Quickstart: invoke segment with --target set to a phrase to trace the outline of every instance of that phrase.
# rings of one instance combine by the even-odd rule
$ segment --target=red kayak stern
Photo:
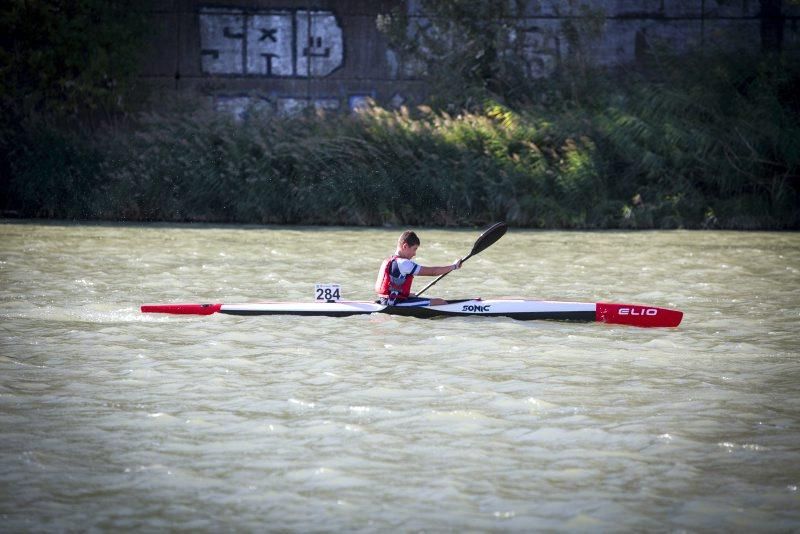
[[[683,312],[676,310],[652,306],[628,304],[605,303],[597,302],[596,307],[596,321],[605,323],[629,325],[641,327],[677,327],[682,320]]]

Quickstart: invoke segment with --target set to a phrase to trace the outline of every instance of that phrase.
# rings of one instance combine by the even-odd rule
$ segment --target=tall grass
[[[502,218],[526,226],[590,226],[586,214],[574,214],[566,204],[586,201],[597,192],[596,183],[602,182],[592,160],[593,143],[587,138],[572,139],[555,131],[551,123],[528,116],[522,117],[494,103],[484,113],[452,116],[425,108],[393,111],[376,108],[350,116],[323,117],[318,115],[281,119],[254,116],[242,124],[215,113],[197,112],[184,115],[149,115],[140,122],[135,135],[114,139],[113,155],[102,168],[110,191],[105,217],[116,212],[125,219],[204,220],[243,222],[377,225],[386,224],[478,224]]]
[[[198,106],[139,116],[134,126],[85,137],[40,127],[26,127],[16,140],[5,208],[30,216],[140,220],[371,225],[477,225],[501,219],[520,226],[544,228],[800,228],[799,190],[800,148],[800,68],[777,60],[749,62],[735,60],[676,64],[654,79],[630,75],[616,84],[604,80],[592,98],[510,107],[489,99],[476,111],[452,114],[423,107],[391,111],[377,107],[347,116],[310,114],[283,119],[254,112],[242,122]]]
[[[757,227],[797,227],[800,178],[800,69],[779,60],[751,62],[739,57],[719,60],[710,65],[706,61],[688,58],[666,69],[667,76],[654,80],[639,80],[627,94],[606,106],[596,118],[599,136],[607,145],[606,149],[613,157],[620,186],[617,195],[636,192],[640,202],[638,211],[630,213],[645,218],[631,223],[650,225],[653,218],[663,225],[694,225],[703,213],[702,225],[742,228]]]
[[[84,131],[66,130],[52,123],[40,121],[28,121],[13,132],[6,130],[0,137],[0,153],[7,157],[3,167],[0,191],[4,199],[2,208],[7,213],[31,217],[82,219],[97,217],[104,181],[102,166],[106,155],[97,144],[97,139]]]

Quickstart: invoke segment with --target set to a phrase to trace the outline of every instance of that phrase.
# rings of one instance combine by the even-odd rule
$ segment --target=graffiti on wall
[[[537,79],[550,76],[555,70],[561,57],[566,53],[566,41],[560,38],[560,22],[556,20],[545,20],[522,18],[514,25],[510,25],[505,44],[508,48],[504,52],[514,52],[521,61],[526,73],[530,78]],[[425,76],[440,58],[444,58],[457,44],[459,36],[447,31],[426,17],[414,17],[409,20],[407,32],[416,42],[416,55],[409,56],[391,48],[386,48],[386,59],[390,76],[395,79]]]
[[[324,77],[343,65],[344,53],[343,32],[334,14],[329,11],[285,10],[251,10],[235,8],[201,7],[199,14],[202,70],[205,74],[226,75],[245,75],[275,77]]]
[[[318,111],[337,111],[341,109],[340,99],[320,97],[316,98],[286,96],[282,97],[270,97],[262,95],[240,94],[228,94],[221,93],[213,95],[214,110],[227,113],[237,120],[244,120],[253,114],[257,115],[274,113],[280,116],[293,116],[307,109],[312,109]]]
[[[522,25],[517,29],[512,31],[510,37],[511,46],[515,48],[517,53],[524,63],[527,76],[533,79],[541,79],[549,76],[555,71],[562,53],[558,27],[548,27],[542,24],[537,25]]]

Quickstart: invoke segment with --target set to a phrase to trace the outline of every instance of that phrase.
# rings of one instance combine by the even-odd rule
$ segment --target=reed
[[[25,216],[127,220],[206,221],[249,223],[375,225],[478,225],[497,220],[535,228],[800,228],[798,169],[800,161],[799,67],[764,58],[743,65],[743,59],[717,58],[710,69],[707,59],[666,68],[659,77],[631,76],[616,83],[600,82],[591,98],[560,97],[544,103],[504,104],[487,95],[475,110],[453,113],[422,106],[411,109],[389,110],[376,107],[346,116],[311,113],[286,119],[254,112],[243,122],[198,106],[174,106],[170,112],[139,115],[134,124],[80,136],[51,126],[27,124],[13,136],[13,157],[4,208]],[[563,94],[554,80],[548,94]]]

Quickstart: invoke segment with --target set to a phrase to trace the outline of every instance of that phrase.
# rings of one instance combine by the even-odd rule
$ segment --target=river
[[[428,320],[379,315],[340,318],[142,315],[138,305],[147,302],[249,302],[268,299],[311,301],[315,282],[340,283],[347,299],[369,299],[378,264],[393,248],[399,229],[41,223],[1,221],[0,240],[0,531],[194,530],[209,531],[637,531],[800,531],[800,234],[711,232],[575,232],[510,230],[505,237],[436,284],[428,294],[447,298],[519,296],[538,299],[645,303],[684,310],[684,322],[676,329],[649,329],[588,323],[528,322],[480,317]],[[469,252],[479,230],[419,229],[421,264],[446,264]]]

